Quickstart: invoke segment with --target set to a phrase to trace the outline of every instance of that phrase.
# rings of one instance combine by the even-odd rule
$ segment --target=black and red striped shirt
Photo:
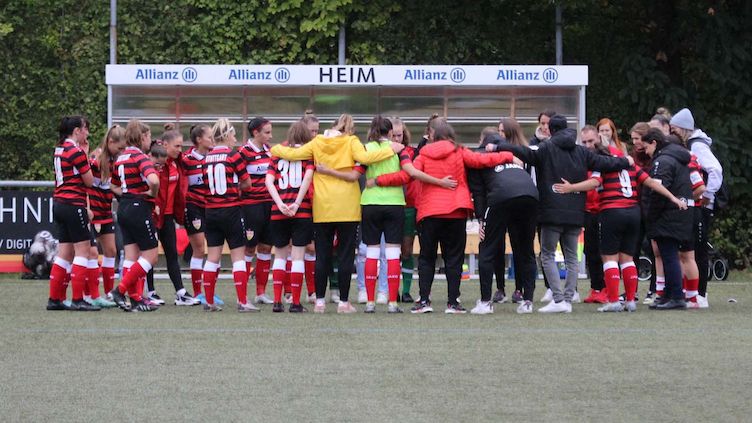
[[[107,224],[113,222],[112,204],[113,200],[113,194],[110,188],[111,176],[104,180],[102,180],[101,170],[97,159],[92,159],[90,162],[93,178],[93,185],[88,189],[89,201],[89,205],[93,215],[92,223],[97,224]]]
[[[638,205],[638,194],[637,187],[643,184],[650,176],[638,166],[631,166],[630,168],[619,171],[602,174],[596,171],[592,172],[591,177],[597,179],[600,184],[599,190],[600,194],[599,202],[601,211],[606,209],[625,208],[633,207]]]
[[[183,155],[180,163],[184,171],[187,181],[188,188],[185,197],[186,203],[201,207],[205,207],[205,197],[209,194],[208,187],[204,182],[203,169],[205,161],[205,156],[199,153],[198,149],[191,148],[187,153]]]
[[[55,188],[53,195],[54,200],[68,204],[85,207],[86,203],[87,191],[81,175],[89,171],[90,167],[86,154],[79,148],[76,142],[70,139],[66,139],[63,143],[57,146],[54,153]]]
[[[152,174],[158,174],[151,160],[139,149],[129,145],[116,160],[113,168],[111,184],[121,186],[123,198],[131,196],[140,197],[154,204],[155,199],[147,194],[150,190],[147,181],[147,177]]]
[[[250,139],[246,144],[239,149],[239,153],[243,157],[247,173],[251,179],[251,187],[249,191],[244,191],[242,195],[242,204],[247,205],[269,203],[273,201],[265,186],[265,178],[272,161],[269,145],[265,144],[259,149]]]
[[[233,150],[226,146],[217,146],[211,152],[206,155],[203,176],[205,186],[208,192],[206,198],[205,208],[221,208],[237,206],[241,204],[240,195],[239,182],[249,178],[246,169],[244,161],[239,152]]]
[[[305,174],[309,170],[315,170],[313,162],[308,160],[300,161],[289,161],[275,157],[268,169],[268,174],[274,176],[275,180],[275,186],[282,202],[288,205],[295,202],[299,193]],[[312,218],[312,206],[311,201],[312,197],[309,189],[295,214],[294,218]],[[276,203],[273,203],[271,210],[271,220],[282,220],[291,218],[281,213]]]
[[[702,173],[702,168],[697,160],[697,157],[693,154],[691,154],[690,163],[689,161],[688,167],[690,171],[690,180],[692,187],[693,191],[701,187],[705,184]],[[702,207],[704,204],[703,197],[694,200],[694,207]]]

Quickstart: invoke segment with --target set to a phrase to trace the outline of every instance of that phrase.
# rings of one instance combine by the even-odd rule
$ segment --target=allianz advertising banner
[[[53,231],[52,216],[52,192],[48,191],[37,192],[27,191],[0,191],[0,254],[22,254],[31,245],[34,235],[40,231],[45,230]]]

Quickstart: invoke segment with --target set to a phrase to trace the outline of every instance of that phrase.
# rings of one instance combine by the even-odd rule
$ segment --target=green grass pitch
[[[325,315],[272,314],[268,305],[258,314],[239,314],[230,306],[220,313],[205,313],[199,308],[165,306],[157,312],[134,314],[111,310],[96,313],[46,312],[47,282],[0,278],[0,421],[276,421],[378,422],[511,421],[750,421],[752,417],[752,287],[747,274],[732,274],[733,281],[710,283],[709,310],[657,312],[640,305],[637,313],[598,314],[595,305],[576,304],[571,315],[517,315],[513,304],[498,305],[493,316],[443,315],[446,284],[437,280],[434,289],[436,312],[431,315],[387,315],[382,305],[376,314],[337,315],[332,304]],[[476,280],[463,282],[462,301],[469,307],[480,295]],[[230,280],[222,279],[217,293],[231,304],[235,293]],[[157,281],[159,291],[168,298],[172,288],[166,281]],[[585,293],[588,281],[580,281],[580,290]],[[543,293],[539,280],[536,300]],[[639,294],[643,295],[647,286],[640,284]]]

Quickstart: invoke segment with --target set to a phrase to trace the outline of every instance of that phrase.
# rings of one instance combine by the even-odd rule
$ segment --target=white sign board
[[[467,65],[384,65],[362,66],[308,65],[106,65],[106,83],[111,86],[134,85],[180,85],[215,86],[273,85],[308,86],[313,85],[374,86],[586,86],[588,82],[588,66],[510,65]]]

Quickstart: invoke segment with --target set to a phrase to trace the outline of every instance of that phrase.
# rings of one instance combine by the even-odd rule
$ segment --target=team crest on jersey
[[[200,219],[194,219],[193,221],[192,219],[192,224],[194,228],[194,229],[198,230],[201,228],[202,224],[202,220]]]
[[[252,230],[246,230],[246,237],[248,241],[252,240],[255,234],[256,233]]]
[[[101,224],[94,224],[94,228],[97,233],[101,233]]]

